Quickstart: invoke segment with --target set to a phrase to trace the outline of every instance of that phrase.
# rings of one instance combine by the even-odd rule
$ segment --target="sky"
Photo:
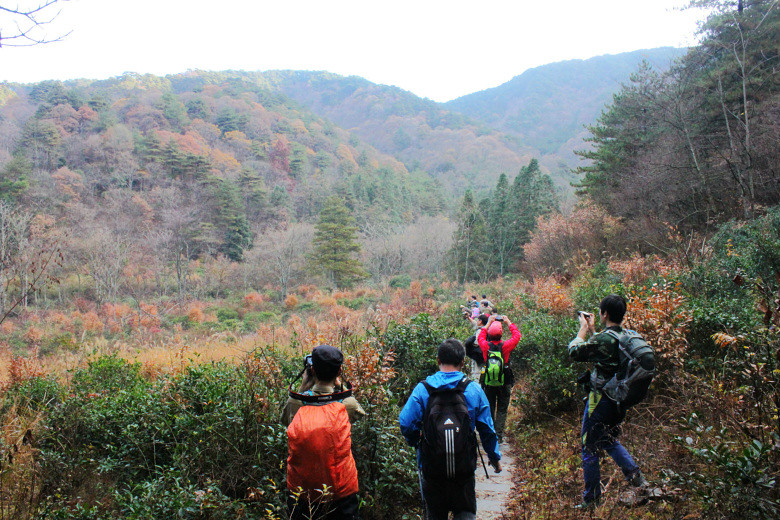
[[[70,33],[59,42],[22,48],[0,47],[0,81],[29,83],[50,79],[104,79],[131,72],[167,75],[192,69],[213,70],[241,69],[250,71],[282,69],[323,70],[343,75],[357,75],[379,84],[393,85],[440,103],[502,84],[528,69],[555,62],[664,46],[683,47],[695,43],[695,31],[702,14],[696,10],[680,11],[686,0],[484,0],[480,1],[398,0],[72,0],[61,2],[60,15],[45,28],[49,37]],[[43,0],[0,0],[0,6],[38,4]],[[0,34],[10,34],[9,18],[0,12]]]

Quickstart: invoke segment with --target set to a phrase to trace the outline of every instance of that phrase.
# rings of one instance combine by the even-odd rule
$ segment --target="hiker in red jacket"
[[[503,435],[512,387],[514,383],[514,376],[509,362],[511,353],[519,342],[522,336],[517,326],[505,316],[491,314],[486,325],[481,328],[477,337],[477,341],[482,351],[485,362],[483,370],[484,375],[483,388],[488,398],[499,442],[503,441]],[[502,323],[507,325],[512,337],[506,341],[502,341],[503,329]]]

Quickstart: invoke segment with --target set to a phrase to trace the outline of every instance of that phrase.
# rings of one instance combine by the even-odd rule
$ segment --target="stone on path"
[[[502,472],[497,475],[491,466],[487,465],[489,479],[487,479],[480,459],[478,458],[478,465],[476,476],[477,520],[496,520],[502,518],[505,506],[511,494],[512,484],[512,475],[514,468],[514,461],[509,449],[509,445],[505,442],[500,445]],[[487,456],[483,455],[487,464]]]

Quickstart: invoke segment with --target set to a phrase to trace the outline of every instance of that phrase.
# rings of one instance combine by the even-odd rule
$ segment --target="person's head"
[[[502,324],[498,321],[494,321],[488,328],[487,333],[487,337],[488,341],[500,341],[502,337],[503,331]]]
[[[340,350],[332,346],[323,344],[316,347],[312,350],[312,368],[317,379],[321,382],[329,382],[335,380],[341,372],[341,368],[343,361],[343,355]]]
[[[485,326],[487,323],[489,318],[487,314],[481,314],[476,318],[479,325],[480,326]]]
[[[448,365],[456,367],[460,367],[464,361],[466,353],[465,348],[459,340],[452,338],[450,338],[441,343],[438,348],[437,355],[437,360],[439,365]]]
[[[626,301],[621,295],[611,294],[602,300],[599,307],[602,321],[604,322],[608,321],[617,324],[623,323],[622,322],[627,309],[627,305]]]

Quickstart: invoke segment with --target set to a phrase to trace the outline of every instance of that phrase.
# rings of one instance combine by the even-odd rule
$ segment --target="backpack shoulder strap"
[[[489,351],[499,352],[503,353],[502,351],[504,343],[503,341],[500,342],[496,344],[490,343],[489,344]]]
[[[430,395],[430,394],[442,392],[450,390],[457,390],[464,391],[470,382],[472,381],[466,377],[463,377],[454,388],[434,387],[430,385],[427,381],[422,381],[422,383]]]

